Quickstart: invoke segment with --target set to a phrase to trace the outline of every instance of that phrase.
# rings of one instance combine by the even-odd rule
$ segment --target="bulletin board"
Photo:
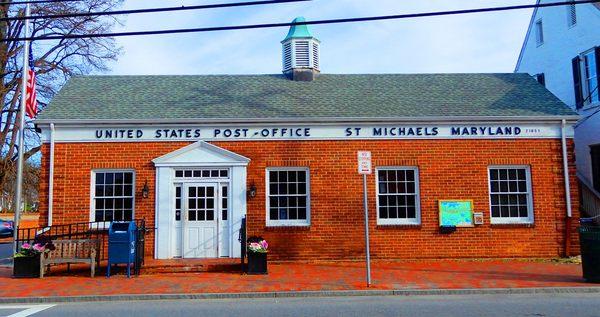
[[[470,227],[474,227],[473,216],[473,200],[439,200],[439,214],[440,226]]]

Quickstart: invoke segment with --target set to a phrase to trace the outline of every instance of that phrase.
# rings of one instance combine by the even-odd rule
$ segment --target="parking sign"
[[[370,175],[372,172],[371,156],[371,152],[369,151],[358,151],[358,173],[364,175]]]

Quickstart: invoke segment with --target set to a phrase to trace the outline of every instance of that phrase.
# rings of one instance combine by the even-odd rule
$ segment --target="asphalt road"
[[[56,316],[60,317],[79,316],[167,316],[171,317],[188,316],[208,316],[212,317],[225,316],[345,316],[417,316],[421,317],[434,316],[456,316],[460,317],[481,316],[538,316],[542,317],[559,316],[575,316],[579,317],[600,316],[600,294],[573,294],[545,295],[492,295],[470,296],[424,296],[410,297],[402,296],[380,297],[347,297],[311,298],[212,300],[101,302],[61,304],[50,307],[30,308],[31,314],[21,312],[21,316]],[[4,313],[0,304],[0,316],[6,316],[15,313],[15,306],[6,306]]]
[[[9,243],[0,243],[0,265],[7,265],[11,263],[12,251],[12,242],[7,242]]]

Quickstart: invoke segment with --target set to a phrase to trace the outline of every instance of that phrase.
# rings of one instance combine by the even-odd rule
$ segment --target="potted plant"
[[[28,243],[23,243],[18,251],[14,256],[13,277],[18,278],[32,278],[39,277],[40,273],[40,257],[46,252],[55,248],[50,241],[45,237],[37,237],[32,244]]]
[[[39,277],[40,271],[40,258],[41,254],[45,251],[45,247],[38,243],[34,244],[24,243],[20,248],[19,252],[14,255],[13,277],[20,278],[28,278]]]
[[[267,262],[268,244],[263,238],[259,237],[252,237],[248,239],[247,247],[248,263],[247,270],[247,274],[268,274],[267,266]]]

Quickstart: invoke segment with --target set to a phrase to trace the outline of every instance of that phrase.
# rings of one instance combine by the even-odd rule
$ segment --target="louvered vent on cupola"
[[[313,80],[319,72],[319,48],[320,42],[312,35],[305,24],[300,24],[306,20],[300,17],[294,20],[295,25],[292,26],[287,36],[282,42],[282,50],[283,72],[294,80],[307,81]]]

